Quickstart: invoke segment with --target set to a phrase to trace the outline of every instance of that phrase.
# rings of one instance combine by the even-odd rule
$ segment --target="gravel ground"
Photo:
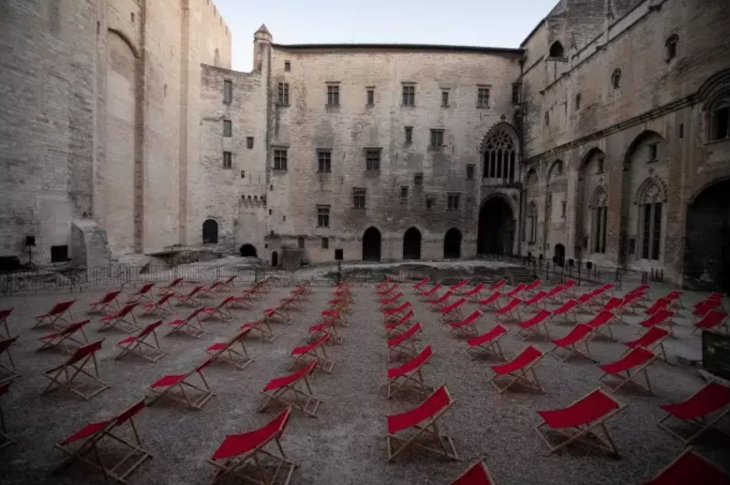
[[[540,394],[515,388],[501,397],[489,383],[491,360],[471,361],[465,352],[466,342],[454,338],[427,307],[410,296],[424,330],[419,346],[432,344],[435,355],[423,373],[430,385],[446,384],[457,404],[440,420],[447,434],[453,437],[462,462],[451,462],[422,452],[402,454],[391,464],[386,463],[386,414],[410,409],[420,399],[402,394],[390,401],[386,399],[386,354],[385,337],[372,286],[356,287],[354,308],[349,327],[342,330],[343,344],[326,349],[335,363],[333,375],[318,373],[311,379],[315,394],[324,401],[315,420],[296,412],[281,442],[288,456],[299,464],[291,484],[448,484],[477,458],[484,457],[496,484],[636,484],[653,476],[681,452],[681,444],[655,425],[664,414],[658,405],[683,399],[704,385],[694,369],[675,364],[673,356],[678,348],[699,348],[699,336],[690,336],[690,319],[679,318],[678,338],[667,343],[671,366],[660,362],[649,369],[656,396],[629,389],[615,394],[628,407],[607,424],[622,455],[621,460],[576,446],[552,455],[531,428],[539,422],[536,410],[563,407],[597,387],[600,370],[592,363],[579,357],[563,364],[548,354],[536,368],[546,393]],[[170,354],[155,364],[134,360],[115,361],[114,343],[125,336],[115,331],[97,332],[98,323],[92,323],[89,339],[106,338],[100,361],[101,376],[113,387],[86,402],[64,391],[40,397],[46,381],[39,373],[60,363],[64,355],[53,351],[36,352],[43,330],[30,330],[33,315],[43,312],[64,296],[56,295],[0,299],[0,308],[17,307],[10,321],[11,330],[21,338],[11,351],[22,376],[2,399],[9,434],[19,443],[0,452],[0,484],[100,484],[101,475],[83,466],[70,467],[57,476],[50,473],[62,456],[52,445],[75,432],[86,423],[108,417],[145,395],[147,386],[163,375],[188,371],[205,357],[205,348],[232,335],[239,324],[251,320],[290,292],[288,288],[275,288],[252,310],[236,310],[234,323],[211,320],[206,326],[208,333],[199,340],[184,336],[161,338],[161,344]],[[226,364],[214,365],[204,371],[216,395],[202,411],[193,411],[165,400],[142,412],[137,419],[142,439],[154,456],[128,479],[133,484],[209,483],[213,468],[205,462],[225,436],[254,429],[275,415],[274,410],[262,415],[255,410],[262,402],[261,390],[270,378],[286,374],[293,359],[287,354],[306,339],[308,326],[315,323],[330,296],[330,288],[319,287],[291,325],[273,324],[278,337],[274,344],[251,339],[245,344],[255,361],[242,372]],[[709,436],[696,449],[719,464],[730,450],[730,440]],[[603,340],[592,343],[593,354],[602,364],[616,360],[624,350],[621,344]],[[506,355],[515,356],[526,344],[516,337],[516,324],[506,324],[511,332],[502,341]],[[77,295],[76,313],[79,317],[100,292]],[[631,340],[637,329],[635,324],[614,326],[619,341]],[[481,333],[493,326],[493,314],[487,312],[477,324]],[[555,337],[566,335],[570,326],[550,325]],[[547,341],[529,341],[543,351],[553,347]],[[690,304],[704,296],[692,293],[683,299]]]

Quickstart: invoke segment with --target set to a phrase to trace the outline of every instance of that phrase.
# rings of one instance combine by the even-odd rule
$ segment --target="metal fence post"
[[[258,283],[259,279],[258,274],[258,266],[254,266],[254,283]]]
[[[337,262],[337,266],[336,283],[339,285],[341,282],[341,276],[342,278],[341,269],[341,260],[338,260]]]

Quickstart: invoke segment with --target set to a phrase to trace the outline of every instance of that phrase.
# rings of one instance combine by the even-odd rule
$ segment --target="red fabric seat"
[[[227,435],[223,442],[212,456],[212,460],[232,458],[249,452],[265,444],[270,440],[283,432],[289,421],[291,410],[287,408],[277,416],[262,427],[256,430],[242,434],[234,435]]]
[[[394,434],[406,429],[420,424],[426,420],[433,417],[452,403],[452,399],[444,385],[433,392],[429,397],[416,407],[410,410],[401,413],[386,416],[388,431],[389,434]]]
[[[416,323],[411,326],[404,332],[395,336],[387,341],[387,347],[395,347],[399,345],[410,338],[417,333],[423,329],[420,323]]]
[[[463,297],[458,300],[457,300],[450,304],[441,308],[441,310],[440,310],[442,314],[448,314],[452,312],[460,307],[466,302],[466,298],[463,298]]]
[[[470,290],[464,293],[464,296],[468,298],[479,294],[485,288],[484,284],[480,282],[480,283],[475,286]]]
[[[604,309],[597,314],[593,319],[584,323],[594,329],[596,329],[608,323],[614,318],[614,314],[610,311]]]
[[[154,383],[150,387],[154,388],[163,387],[168,387],[176,384],[184,380],[188,375],[184,374],[185,375],[169,375],[165,376]]]
[[[483,314],[479,309],[475,310],[468,316],[464,319],[458,322],[454,322],[450,324],[453,328],[459,328],[471,325],[483,315]]]
[[[414,311],[410,310],[409,312],[404,315],[397,321],[386,325],[386,330],[391,330],[408,322],[414,315]]]
[[[491,291],[493,291],[497,290],[502,287],[507,283],[506,279],[502,279],[489,287],[488,289]]]
[[[430,281],[430,277],[426,276],[418,282],[413,285],[413,287],[415,290],[419,290],[419,289]]]
[[[68,444],[88,437],[97,433],[103,430],[112,423],[115,419],[113,418],[108,420],[88,424],[80,430],[74,434],[62,441],[61,442],[62,445]]]
[[[300,380],[314,369],[316,362],[312,360],[307,366],[294,373],[285,376],[272,379],[268,382],[264,389],[265,393],[267,391],[276,390],[295,383]]]
[[[564,337],[552,340],[558,347],[565,347],[573,345],[578,342],[582,340],[594,330],[588,325],[583,323],[581,323],[572,328],[571,331]]]
[[[522,369],[529,366],[541,358],[544,354],[538,349],[532,346],[529,346],[522,351],[519,355],[512,360],[504,364],[494,365],[490,368],[498,375],[506,375]]]
[[[628,371],[636,367],[644,365],[654,358],[655,358],[655,354],[645,348],[639,347],[634,349],[621,359],[613,363],[601,365],[600,368],[605,372],[609,374],[617,374]]]
[[[459,477],[450,484],[452,485],[494,485],[494,484],[484,463],[480,460],[474,464]]]
[[[686,485],[690,484],[707,485],[726,485],[730,484],[730,474],[721,469],[717,466],[699,455],[691,449],[687,449],[676,459],[659,473],[656,477],[642,485]]]
[[[674,316],[674,312],[662,308],[657,310],[652,314],[638,324],[646,328],[650,328],[662,324],[666,321]]]
[[[227,343],[225,342],[220,342],[212,345],[207,349],[208,351],[213,352],[225,349],[227,347]]]
[[[534,280],[534,281],[530,283],[525,287],[525,292],[530,292],[535,289],[542,285],[542,280]]]
[[[534,306],[541,302],[547,295],[548,294],[544,290],[540,290],[532,297],[528,299],[524,300],[524,304],[528,306]]]
[[[650,315],[654,314],[657,311],[661,309],[666,309],[669,305],[671,303],[671,299],[664,297],[655,301],[650,307],[645,310],[645,314]]]
[[[507,333],[507,329],[501,325],[497,325],[491,329],[487,332],[481,335],[474,337],[468,339],[467,342],[470,347],[475,347],[491,341]]]
[[[698,321],[694,325],[695,329],[693,330],[693,334],[697,329],[706,330],[710,330],[715,328],[719,326],[725,322],[725,327],[726,331],[730,336],[730,330],[727,325],[728,314],[721,311],[715,310],[710,310]]]
[[[499,291],[494,291],[491,295],[484,299],[478,301],[478,304],[487,306],[491,305],[498,301],[499,299],[502,295]]]
[[[661,405],[660,408],[674,416],[685,421],[704,417],[722,409],[730,404],[730,388],[714,382],[711,382],[706,385],[698,392],[685,401],[674,404]]]
[[[602,418],[612,411],[618,409],[621,405],[598,388],[580,400],[565,408],[552,410],[537,411],[548,426],[554,429],[576,427],[588,424],[598,420]]]
[[[558,308],[553,311],[553,315],[562,315],[567,313],[574,309],[579,303],[579,301],[575,299],[571,299],[566,302]]]
[[[511,290],[505,294],[505,296],[511,298],[516,296],[520,293],[526,288],[526,284],[524,283],[520,283]]]
[[[432,347],[428,345],[417,355],[402,365],[398,367],[388,369],[387,374],[388,379],[391,380],[410,373],[422,367],[433,355]]]
[[[304,346],[300,346],[295,348],[291,351],[291,356],[296,356],[306,354],[319,347],[325,343],[329,338],[331,334],[327,333],[316,341],[310,344]]]
[[[551,316],[551,312],[543,309],[530,318],[518,324],[522,328],[530,328],[536,325],[541,323]]]
[[[407,308],[411,306],[410,302],[404,302],[396,308],[387,310],[383,310],[383,313],[387,316],[389,316],[397,314],[403,311]]]

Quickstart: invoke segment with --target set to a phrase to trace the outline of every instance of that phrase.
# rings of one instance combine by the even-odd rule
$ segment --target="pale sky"
[[[276,0],[272,1],[234,0],[214,0],[232,33],[233,70],[251,71],[253,34],[262,23],[266,24],[277,44],[329,43],[404,43],[466,45],[500,47],[518,47],[532,30],[552,9],[559,0],[322,0]]]

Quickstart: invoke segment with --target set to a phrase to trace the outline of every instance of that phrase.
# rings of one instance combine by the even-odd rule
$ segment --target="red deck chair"
[[[507,281],[506,279],[502,279],[488,287],[488,290],[493,292],[499,290],[504,286],[506,285]]]
[[[616,362],[599,366],[605,373],[599,378],[599,382],[607,388],[610,392],[614,392],[628,383],[632,382],[647,390],[653,394],[647,370],[648,365],[652,363],[656,356],[654,353],[642,347],[638,347],[633,349]],[[609,375],[621,381],[618,385],[611,387],[603,381]],[[633,379],[642,374],[645,378],[646,386],[643,386]]]
[[[343,338],[339,335],[337,327],[337,322],[336,318],[329,318],[322,323],[314,325],[309,328],[310,335],[310,342],[314,342],[322,338],[325,334],[329,334],[329,336],[325,343],[330,344],[335,343],[339,344],[343,343]]]
[[[56,469],[65,467],[78,460],[102,472],[105,477],[109,477],[121,483],[126,483],[127,477],[148,459],[152,458],[152,454],[144,448],[135,425],[133,419],[145,407],[145,403],[142,399],[118,415],[107,420],[90,423],[71,436],[56,444],[54,447],[68,456]],[[114,441],[114,454],[109,454],[106,460],[102,459],[103,454],[101,449],[106,441]],[[124,433],[121,429],[124,424],[129,424],[130,432]],[[120,454],[119,444],[123,445],[127,453]],[[120,461],[119,456],[124,456]],[[117,459],[113,460],[114,455]]]
[[[568,280],[563,283],[563,289],[562,293],[569,297],[570,298],[577,298],[576,290],[577,282],[574,280]]]
[[[94,302],[90,303],[90,307],[86,314],[97,313],[101,313],[108,314],[110,309],[114,312],[118,311],[119,307],[117,300],[117,298],[120,294],[122,290],[115,290],[104,295],[101,299]]]
[[[162,297],[163,296],[170,294],[174,295],[178,288],[181,284],[185,278],[176,278],[171,282],[167,285],[163,286],[158,289],[158,296]]]
[[[550,311],[543,309],[527,320],[519,322],[518,325],[520,328],[517,335],[519,335],[524,341],[533,336],[550,340],[549,330],[546,324],[551,315]]]
[[[197,298],[205,288],[204,286],[195,286],[186,294],[179,293],[175,293],[176,306],[181,306],[186,305],[196,307],[201,307],[205,305],[197,299]]]
[[[428,289],[422,288],[419,292],[419,296],[421,297],[421,301],[426,301],[433,298],[437,295],[439,290],[440,290],[442,285],[439,282]]]
[[[499,291],[495,291],[485,299],[480,299],[477,303],[481,306],[483,310],[499,310],[499,302],[502,295]]]
[[[593,304],[594,306],[593,300],[598,293],[596,293],[597,289],[589,292],[581,294],[576,298],[577,304],[575,311],[580,311],[588,313],[594,313]]]
[[[227,435],[224,441],[207,462],[218,468],[210,485],[216,484],[221,478],[236,477],[250,483],[277,484],[289,485],[293,473],[298,465],[288,460],[284,454],[280,440],[289,421],[292,408],[288,408],[261,428],[243,434],[233,435]],[[280,454],[276,455],[264,449],[273,441]]]
[[[199,338],[206,333],[203,326],[200,314],[202,313],[203,309],[202,307],[195,309],[185,318],[172,320],[166,324],[174,328],[165,336],[171,336],[181,332],[195,338]]]
[[[225,342],[215,343],[206,350],[207,353],[213,356],[213,361],[220,360],[230,364],[240,370],[244,370],[247,366],[253,362],[253,359],[249,357],[243,341],[247,335],[251,332],[251,328],[243,328],[234,337]],[[240,350],[236,349],[238,343],[240,346]]]
[[[684,485],[691,484],[714,485],[727,485],[730,481],[730,474],[715,464],[706,459],[691,449],[686,449],[674,460],[669,465],[663,469],[651,480],[641,485]]]
[[[222,289],[222,281],[216,281],[207,286],[203,287],[198,294],[198,297],[215,297],[221,293]]]
[[[606,421],[626,407],[599,388],[564,408],[551,410],[537,411],[543,421],[534,428],[547,445],[551,453],[579,440],[584,444],[606,451],[614,455],[618,455],[618,450],[605,425]],[[557,444],[553,445],[547,435],[547,431],[557,434],[563,439]]]
[[[386,275],[385,279],[382,281],[376,283],[373,285],[377,288],[382,288],[391,284],[392,280],[392,278],[388,275]]]
[[[330,333],[325,333],[317,340],[310,344],[294,348],[290,353],[291,357],[295,358],[289,370],[294,370],[299,364],[303,363],[307,364],[312,361],[316,362],[316,368],[326,373],[332,373],[334,362],[327,356],[325,346],[331,335]]]
[[[495,483],[491,477],[487,468],[483,461],[479,460],[452,482],[451,485],[495,485]]]
[[[480,282],[475,286],[471,289],[463,293],[463,296],[467,298],[468,301],[476,303],[481,299],[481,293],[485,288],[485,284]]]
[[[200,411],[215,395],[211,390],[203,374],[203,370],[214,360],[214,356],[209,356],[205,361],[190,372],[186,374],[174,375],[166,375],[149,386],[149,388],[155,396],[148,402],[148,406],[152,406],[162,398],[166,396],[189,407]],[[196,374],[202,385],[192,383]]]
[[[578,323],[565,337],[553,340],[555,347],[549,352],[560,361],[565,362],[576,355],[580,355],[592,361],[595,361],[591,354],[589,345],[590,339],[590,334],[594,331],[590,325],[583,323]],[[559,348],[568,351],[567,355],[562,357],[556,352]]]
[[[175,297],[174,293],[167,293],[156,301],[143,304],[142,307],[144,311],[141,316],[153,315],[166,316],[170,316],[175,313],[171,305],[171,299]]]
[[[672,324],[674,323],[672,319],[674,316],[674,312],[664,309],[660,309],[639,323],[640,326],[643,327],[640,331],[640,333],[652,328],[662,325],[666,325],[672,334]]]
[[[522,300],[518,298],[512,298],[507,304],[501,307],[496,310],[495,321],[499,323],[505,323],[509,321],[520,321],[521,319],[519,308],[522,304]]]
[[[466,302],[466,297],[462,297],[450,304],[442,307],[440,310],[440,315],[439,315],[441,323],[446,324],[454,322],[458,322],[463,320],[463,315],[461,309]]]
[[[313,372],[317,363],[313,360],[305,367],[289,375],[273,379],[269,381],[262,392],[267,398],[258,411],[263,412],[271,406],[275,404],[286,406],[292,406],[311,417],[316,417],[316,413],[319,407],[323,403],[321,399],[315,397],[307,377]],[[288,393],[292,394],[290,399],[284,399],[284,397]]]
[[[336,325],[343,327],[347,327],[348,325],[347,319],[344,313],[340,310],[336,308],[332,308],[322,311],[321,316],[324,321],[330,320],[334,320]]]
[[[503,364],[490,366],[496,374],[490,379],[490,383],[498,390],[499,394],[503,393],[516,383],[520,383],[542,392],[544,391],[537,378],[534,367],[544,356],[543,352],[533,346],[529,346],[522,351],[519,355],[512,360]],[[511,379],[503,386],[499,386],[494,380],[504,377]]]
[[[523,301],[524,307],[532,307],[537,311],[545,307],[544,302],[547,295],[547,292],[540,290],[531,297]]]
[[[228,296],[221,301],[216,307],[205,307],[200,311],[206,315],[201,319],[205,321],[217,316],[221,320],[226,323],[232,321],[234,317],[230,309],[238,304],[236,296]]]
[[[537,292],[539,287],[543,284],[543,280],[534,280],[534,281],[526,285],[523,291],[528,295],[532,295],[536,293]]]
[[[75,303],[76,300],[71,300],[60,302],[55,304],[50,311],[46,314],[35,317],[36,322],[32,329],[46,326],[50,326],[58,329],[62,329],[63,325],[73,323],[73,317],[70,311],[71,306]]]
[[[16,336],[12,338],[0,340],[0,383],[11,381],[22,376],[16,370],[9,348],[20,338]],[[2,360],[3,355],[7,356],[8,364],[4,364]]]
[[[460,280],[460,281],[453,285],[449,287],[453,294],[458,295],[462,294],[464,291],[464,286],[468,284],[468,280]]]
[[[721,311],[711,310],[707,314],[694,324],[693,335],[698,330],[708,330],[721,332],[722,328],[724,327],[726,335],[730,336],[730,328],[728,325],[728,314]]]
[[[728,433],[717,426],[721,421],[730,419],[730,388],[716,382],[711,382],[682,402],[674,404],[663,405],[659,407],[669,414],[657,423],[660,427],[682,441],[684,446],[687,446],[713,427],[727,435]],[[679,434],[665,423],[672,418],[679,420],[694,427],[694,432],[688,436],[684,433]]]
[[[466,341],[469,347],[465,350],[473,361],[483,350],[498,356],[502,361],[506,360],[499,341],[502,337],[508,333],[508,328],[498,324],[484,334],[470,338]]]
[[[46,335],[38,339],[43,345],[37,350],[40,351],[52,348],[61,347],[64,352],[71,352],[71,348],[67,345],[67,341],[73,342],[81,346],[88,345],[89,341],[84,331],[84,327],[91,322],[88,320],[84,320],[66,326],[63,330]],[[80,336],[78,339],[73,336],[78,332]]]
[[[552,311],[551,321],[555,323],[565,323],[576,324],[578,323],[576,313],[576,309],[578,305],[578,300],[574,299],[568,300],[559,307]]]
[[[420,323],[416,323],[410,326],[406,331],[388,339],[387,343],[388,351],[388,360],[393,361],[393,355],[399,356],[404,356],[410,358],[416,354],[415,339],[417,334],[422,331],[422,327]]]
[[[432,347],[428,345],[419,353],[398,367],[389,368],[387,372],[388,386],[388,400],[399,392],[413,391],[425,395],[427,395],[433,391],[433,388],[425,383],[422,373],[422,368],[426,365],[433,355]]]
[[[98,330],[99,332],[112,328],[120,329],[122,332],[129,333],[139,330],[139,325],[136,320],[133,310],[137,307],[138,303],[127,304],[118,311],[113,314],[101,317],[99,321],[103,324]]]
[[[637,314],[636,308],[641,308],[642,306],[638,304],[639,300],[643,297],[641,293],[627,293],[623,298],[621,306],[621,313]],[[644,305],[643,308],[647,308],[647,305]]]
[[[611,324],[615,316],[611,311],[606,310],[602,310],[592,319],[585,323],[593,329],[593,333],[588,337],[590,341],[599,335],[611,340],[615,341],[612,331]]]
[[[382,311],[383,317],[383,322],[386,326],[388,323],[395,322],[401,319],[402,316],[406,314],[411,310],[412,306],[410,302],[406,301],[401,304],[401,305],[394,309]]]
[[[10,332],[8,324],[8,319],[12,312],[14,308],[9,308],[11,309],[0,310],[0,338],[4,337],[5,338],[10,338]]]
[[[386,416],[388,432],[386,439],[388,461],[392,461],[395,457],[411,446],[420,448],[453,460],[459,460],[452,438],[442,435],[437,422],[451,407],[455,402],[451,397],[445,385],[441,386],[416,407],[401,413]],[[409,437],[397,435],[411,427],[418,431]],[[418,440],[423,436],[424,440]]]
[[[167,351],[161,350],[156,332],[156,329],[162,325],[163,321],[161,320],[148,325],[135,336],[130,336],[118,342],[116,346],[123,350],[115,357],[116,360],[121,359],[130,354],[134,354],[151,362],[156,362],[166,355]],[[154,344],[147,341],[151,335]],[[145,349],[150,349],[149,353],[145,352]]]
[[[304,308],[301,301],[296,293],[292,293],[289,297],[283,298],[280,301],[280,306],[288,311],[300,311],[304,310]]]
[[[651,315],[661,309],[668,309],[671,302],[671,300],[663,297],[658,299],[644,311],[646,315]]]
[[[450,304],[449,300],[454,293],[450,290],[445,291],[440,297],[427,300],[427,302],[430,306],[431,311],[435,312],[439,311],[444,307]]]
[[[454,336],[459,336],[474,337],[478,335],[478,331],[476,327],[475,323],[483,314],[480,310],[476,309],[467,317],[457,322],[450,322],[450,333]]]
[[[125,304],[150,302],[154,301],[150,297],[152,289],[157,282],[147,282],[135,292],[134,292],[129,295]]]
[[[83,399],[87,400],[105,390],[110,388],[111,386],[99,378],[98,366],[95,355],[102,347],[103,339],[79,348],[60,365],[42,373],[51,381],[41,395],[45,395],[61,387],[69,390]],[[97,385],[86,392],[89,382],[81,383],[77,382],[77,378],[83,375]],[[92,362],[94,369],[93,374],[85,370],[85,367]]]
[[[388,297],[391,293],[399,287],[397,282],[392,284],[393,285],[381,287],[376,293],[379,300],[381,300]]]
[[[555,286],[548,290],[545,296],[545,302],[551,302],[555,304],[563,304],[561,296],[565,290],[565,286],[562,284],[560,284]]]
[[[639,347],[645,348],[655,353],[658,347],[661,351],[661,358],[667,363],[667,358],[665,349],[662,342],[671,335],[669,331],[658,327],[653,327],[637,339],[629,342],[625,342],[625,344],[628,348],[624,354],[628,353],[632,349]]]
[[[694,307],[692,314],[695,317],[693,323],[694,324],[698,322],[710,312],[713,311],[722,311],[722,301],[715,299],[705,299]]]
[[[265,341],[271,343],[279,336],[273,332],[267,320],[264,318],[253,322],[245,323],[240,329],[250,329],[252,333],[256,334],[260,338]]]
[[[403,296],[403,292],[399,292],[389,296],[388,298],[379,301],[382,309],[391,309],[397,307],[402,302],[400,301]]]
[[[7,430],[6,426],[3,412],[0,406],[0,450],[1,450],[13,444],[17,443],[16,441],[6,434]],[[11,381],[8,381],[0,383],[0,397],[1,397],[9,392],[9,388],[12,382]]]
[[[414,291],[418,291],[424,286],[431,280],[430,277],[427,276],[423,278],[418,282],[413,285],[413,287]]]
[[[221,292],[224,292],[235,291],[235,280],[237,279],[238,275],[233,275],[221,281],[219,287]]]
[[[414,311],[411,309],[408,313],[404,314],[401,318],[385,325],[386,332],[388,338],[392,338],[401,333],[403,333],[407,323],[415,316]]]
[[[509,291],[505,293],[504,294],[503,296],[507,298],[514,298],[524,291],[527,285],[524,283],[520,283]]]

